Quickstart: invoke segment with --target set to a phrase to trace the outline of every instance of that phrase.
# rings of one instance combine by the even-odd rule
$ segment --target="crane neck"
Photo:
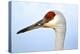
[[[55,45],[55,50],[63,50],[64,48],[64,43],[66,30],[65,28],[59,28],[55,29],[56,34]]]

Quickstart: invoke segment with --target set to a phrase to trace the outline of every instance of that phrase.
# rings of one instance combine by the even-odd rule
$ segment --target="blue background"
[[[77,26],[78,22],[77,24],[78,18],[77,20],[78,16],[78,12],[77,9],[78,11],[77,5],[69,4],[60,4],[48,3],[44,3],[28,2],[12,2],[12,22],[11,27],[12,25],[12,32],[11,30],[12,36],[11,34],[12,38],[11,36],[12,42],[12,52],[24,52],[39,51],[48,51],[52,50],[50,51],[54,50],[55,46],[54,42],[55,40],[55,33],[53,29],[43,28],[36,29],[28,32],[26,32],[22,34],[16,34],[19,30],[32,24],[40,20],[41,19],[42,19],[46,12],[50,11],[51,10],[57,10],[61,12],[62,12],[66,19],[67,27],[66,35],[65,39],[64,48],[67,49],[76,49],[78,46],[78,42],[77,38],[78,40],[78,36],[77,32],[78,33],[77,29],[78,25]]]

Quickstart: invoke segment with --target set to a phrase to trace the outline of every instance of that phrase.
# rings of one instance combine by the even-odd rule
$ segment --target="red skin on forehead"
[[[45,18],[47,22],[53,19],[54,18],[56,14],[52,11],[50,11],[43,17]]]

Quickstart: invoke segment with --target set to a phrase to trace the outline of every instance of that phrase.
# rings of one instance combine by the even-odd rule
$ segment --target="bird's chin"
[[[51,27],[45,26],[42,27],[45,28],[49,28]]]

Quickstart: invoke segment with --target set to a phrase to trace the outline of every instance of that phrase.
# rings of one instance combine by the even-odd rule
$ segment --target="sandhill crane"
[[[56,34],[55,45],[55,50],[63,50],[64,48],[64,43],[66,30],[66,22],[65,18],[62,13],[56,10],[51,10],[53,11],[49,11],[44,15],[43,19],[42,19],[36,23],[33,24],[25,28],[24,28],[17,32],[17,34],[23,33],[27,31],[28,31],[42,27],[46,28],[44,27],[49,28],[50,28],[54,29]]]

